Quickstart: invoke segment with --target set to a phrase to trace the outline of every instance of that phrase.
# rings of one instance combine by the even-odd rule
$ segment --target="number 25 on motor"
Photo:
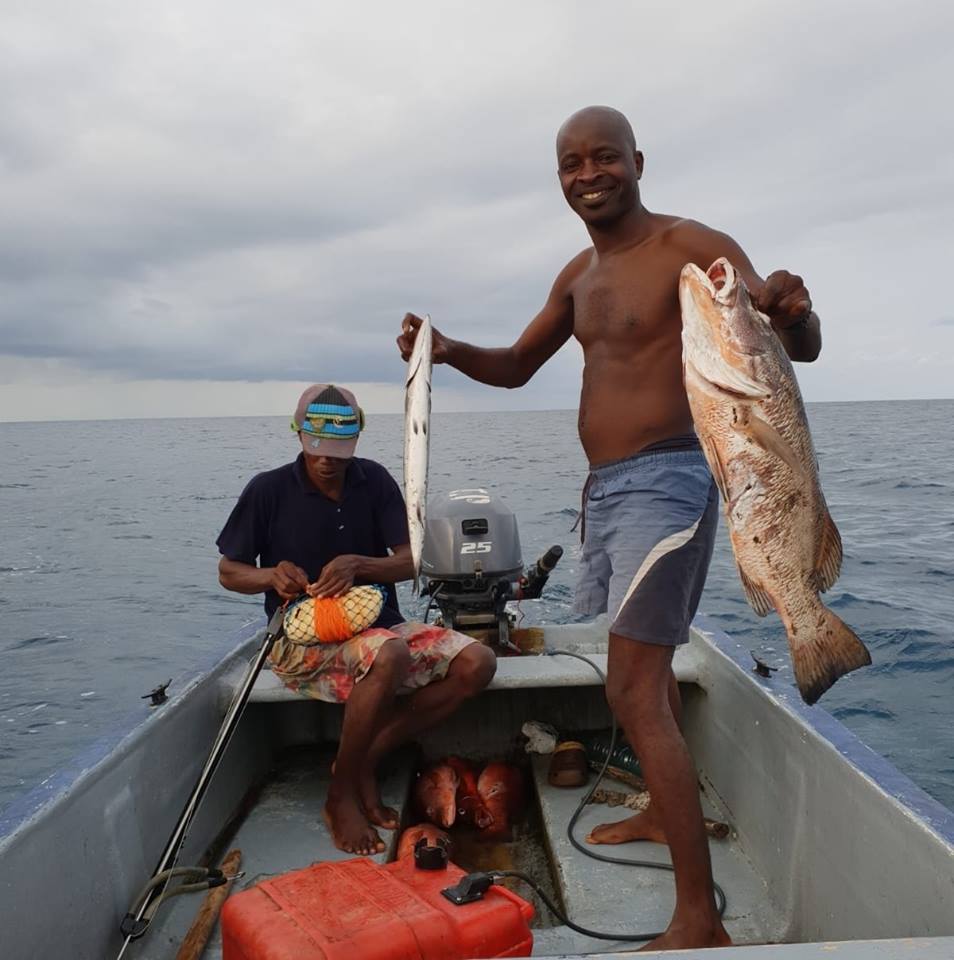
[[[492,541],[484,542],[471,542],[462,544],[460,555],[489,553],[492,548]]]

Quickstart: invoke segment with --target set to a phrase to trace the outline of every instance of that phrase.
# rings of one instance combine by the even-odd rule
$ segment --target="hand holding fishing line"
[[[271,586],[282,600],[288,601],[305,592],[309,585],[308,575],[303,569],[290,561],[281,561],[272,569]]]
[[[305,591],[309,596],[319,598],[340,596],[347,592],[353,586],[358,573],[360,558],[352,554],[343,554],[328,562],[322,569],[317,580],[313,583],[306,585]]]

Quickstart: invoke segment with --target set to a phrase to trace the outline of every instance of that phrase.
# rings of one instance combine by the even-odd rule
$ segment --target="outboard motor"
[[[441,621],[445,626],[465,632],[489,632],[500,645],[513,647],[510,638],[511,619],[506,610],[507,601],[538,598],[551,571],[563,552],[560,546],[551,547],[544,556],[524,572],[516,518],[505,504],[482,488],[454,490],[428,502],[426,531],[422,554],[422,575],[428,580],[424,589],[441,610]]]

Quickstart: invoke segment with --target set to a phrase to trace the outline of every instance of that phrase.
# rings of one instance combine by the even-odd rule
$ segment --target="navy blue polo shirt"
[[[405,504],[398,485],[384,467],[369,459],[353,458],[347,468],[341,502],[330,500],[313,485],[307,476],[303,453],[292,463],[258,474],[247,484],[216,542],[222,555],[231,560],[270,568],[287,559],[304,569],[313,583],[326,563],[343,553],[380,558],[388,555],[388,550],[409,543]],[[383,612],[374,626],[387,627],[403,621],[393,583],[388,585]],[[282,601],[271,589],[265,593],[265,611],[269,618]]]

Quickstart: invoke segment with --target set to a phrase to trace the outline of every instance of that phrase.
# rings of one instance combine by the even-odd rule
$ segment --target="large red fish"
[[[428,846],[438,846],[442,840],[450,856],[452,849],[452,843],[448,834],[438,827],[428,822],[406,828],[400,839],[397,852],[397,859],[402,859],[413,856],[415,846],[421,838],[426,838]]]
[[[508,832],[511,828],[512,822],[522,809],[524,798],[524,788],[523,777],[520,770],[509,764],[498,762],[490,762],[481,773],[477,786],[479,796],[493,820],[483,831],[487,836],[499,836]]]
[[[805,702],[812,704],[841,676],[872,661],[867,650],[853,631],[819,600],[819,593],[829,590],[839,576],[843,555],[841,539],[822,493],[815,456],[803,403],[790,361],[768,318],[755,309],[743,280],[728,261],[721,257],[706,271],[688,263],[681,272],[679,291],[683,325],[684,379],[695,428],[723,500],[730,537],[745,595],[758,616],[777,610],[786,629],[798,688]]]
[[[482,829],[490,826],[493,822],[493,818],[487,809],[478,791],[478,780],[475,768],[470,762],[455,756],[447,757],[445,762],[457,772],[459,779],[456,797],[457,816],[461,822]]]
[[[456,770],[445,761],[431,767],[420,774],[414,788],[414,797],[420,813],[433,823],[446,829],[454,824],[456,817],[456,796],[459,783],[459,776]]]

